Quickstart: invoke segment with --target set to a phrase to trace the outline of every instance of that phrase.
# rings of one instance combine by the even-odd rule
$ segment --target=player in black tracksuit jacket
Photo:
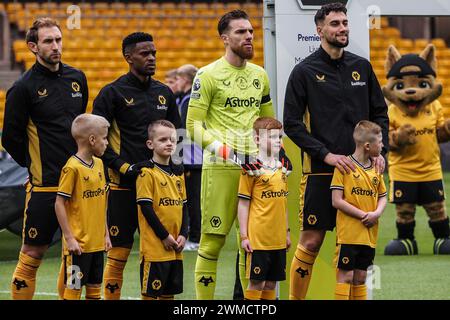
[[[360,120],[369,120],[381,125],[383,137],[383,154],[387,152],[388,138],[388,126],[387,107],[377,79],[369,61],[345,50],[341,59],[333,60],[321,47],[294,67],[287,84],[285,99],[284,116],[284,131],[302,151],[303,174],[333,173],[334,167],[327,165],[323,160],[329,152],[336,154],[349,155],[354,151],[353,129]]]
[[[94,101],[93,113],[105,117],[111,124],[108,137],[109,145],[102,159],[107,167],[111,186],[110,190],[108,209],[108,224],[113,248],[108,253],[107,264],[104,273],[104,296],[106,300],[120,299],[121,290],[123,281],[123,273],[134,239],[134,235],[138,225],[138,219],[136,199],[136,176],[139,172],[140,164],[151,159],[151,153],[146,144],[148,137],[147,129],[151,122],[163,119],[170,121],[178,128],[181,122],[175,98],[169,87],[150,77],[155,73],[156,61],[156,49],[151,35],[139,31],[128,36],[123,40],[122,49],[124,57],[130,67],[130,72],[104,87]]]
[[[4,122],[2,136],[2,145],[16,162],[21,166],[28,168],[30,183],[36,187],[57,187],[61,170],[70,156],[76,153],[77,147],[71,133],[71,125],[76,116],[85,112],[88,99],[88,89],[85,75],[81,71],[60,62],[58,71],[52,72],[37,61],[31,68],[21,76],[7,92]]]

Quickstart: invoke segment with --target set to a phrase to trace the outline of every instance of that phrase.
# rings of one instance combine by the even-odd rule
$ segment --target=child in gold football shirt
[[[356,125],[353,136],[356,144],[355,152],[348,157],[355,163],[356,170],[347,174],[342,174],[339,170],[335,169],[331,185],[332,193],[332,204],[337,210],[336,226],[337,234],[337,248],[336,252],[337,266],[337,282],[335,290],[335,299],[340,300],[367,300],[367,289],[365,284],[368,267],[373,264],[378,232],[378,221],[387,203],[385,186],[382,173],[376,172],[372,159],[378,157],[383,147],[381,129],[378,125],[372,122],[363,120]]]
[[[68,160],[61,173],[55,205],[57,218],[63,233],[63,262],[65,273],[65,286],[63,298],[67,300],[76,300],[81,298],[82,286],[86,286],[86,299],[100,300],[101,296],[101,286],[103,271],[103,252],[111,247],[108,230],[106,224],[107,192],[107,184],[104,172],[102,160],[98,157],[102,156],[108,144],[107,138],[109,122],[102,117],[90,114],[81,114],[73,121],[71,130],[78,147],[78,152]]]
[[[166,120],[159,120],[149,124],[147,146],[153,152],[151,166],[142,168],[141,172],[136,181],[136,194],[138,206],[138,219],[140,234],[140,256],[141,296],[143,300],[157,299],[162,300],[170,300],[183,291],[183,275],[182,252],[187,236],[187,221],[188,213],[186,204],[187,200],[182,166],[173,164],[171,157],[175,150],[177,139],[175,127],[172,123]]]
[[[243,171],[240,178],[239,189],[238,215],[241,241],[241,245],[246,253],[246,277],[250,280],[249,285],[244,294],[246,300],[275,300],[276,296],[275,291],[276,282],[285,280],[286,274],[286,249],[290,247],[290,236],[287,219],[287,198],[288,192],[286,175],[283,171],[278,161],[278,153],[281,147],[281,134],[282,124],[275,119],[267,117],[260,117],[254,123],[254,139],[259,151],[258,158],[262,165],[261,174],[257,176],[250,176]]]

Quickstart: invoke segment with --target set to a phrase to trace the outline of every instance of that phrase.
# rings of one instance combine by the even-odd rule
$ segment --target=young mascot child
[[[149,124],[148,133],[147,147],[153,151],[152,166],[141,168],[141,173],[136,180],[137,202],[139,206],[138,217],[140,236],[140,264],[141,296],[143,300],[172,300],[175,294],[183,293],[183,275],[182,252],[187,236],[188,216],[185,184],[182,165],[174,165],[170,160],[175,150],[177,139],[176,130],[173,124],[166,120],[159,120]]]
[[[63,298],[67,300],[80,300],[83,286],[87,286],[85,296],[87,300],[99,300],[101,296],[101,286],[104,262],[103,253],[111,248],[108,230],[106,222],[107,196],[107,184],[104,174],[103,164],[101,158],[108,144],[107,138],[109,123],[104,117],[88,114],[81,114],[75,118],[72,124],[71,131],[78,147],[77,153],[71,157],[63,168],[60,178],[55,206],[56,215],[63,234],[63,261],[65,273],[65,286]]]
[[[383,147],[381,129],[377,124],[364,120],[356,125],[353,136],[356,144],[355,152],[348,157],[355,163],[356,171],[343,175],[339,170],[335,169],[331,185],[332,193],[332,204],[337,210],[336,228],[337,232],[337,282],[335,290],[335,299],[340,300],[367,300],[367,289],[365,284],[368,267],[373,264],[378,232],[378,220],[386,205],[386,189],[382,175],[376,172],[372,159],[378,157]]]
[[[250,176],[244,170],[241,174],[239,185],[238,217],[240,230],[241,244],[246,253],[246,277],[250,280],[249,285],[244,294],[246,300],[276,300],[275,290],[276,282],[286,280],[286,251],[290,246],[290,231],[288,227],[287,206],[287,199],[288,191],[286,174],[284,173],[278,160],[278,153],[281,147],[281,134],[282,124],[275,119],[268,117],[260,117],[253,124],[255,142],[259,150],[258,158],[262,164],[260,176]]]

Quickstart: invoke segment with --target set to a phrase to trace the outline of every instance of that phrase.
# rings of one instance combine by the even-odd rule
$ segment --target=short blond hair
[[[161,119],[162,120],[157,120],[149,124],[148,129],[148,138],[149,140],[153,139],[154,133],[157,127],[161,126],[170,128],[176,130],[176,128],[171,122],[167,120]]]
[[[106,129],[110,128],[110,123],[102,116],[91,114],[85,113],[77,116],[72,123],[71,130],[72,135],[75,140],[86,139],[91,135],[95,135],[99,133],[101,129],[105,128]]]
[[[355,141],[356,144],[359,144],[370,143],[375,141],[378,135],[380,135],[382,131],[380,126],[377,124],[373,122],[367,120],[363,120],[359,122],[358,122],[354,130],[353,137]]]

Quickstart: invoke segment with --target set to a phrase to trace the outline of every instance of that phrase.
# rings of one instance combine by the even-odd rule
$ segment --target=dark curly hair
[[[153,42],[153,38],[150,34],[142,32],[134,32],[125,37],[122,42],[122,51],[123,55],[124,55],[135,48],[136,44],[141,42],[145,42],[150,41],[148,42]]]
[[[336,3],[332,3],[324,5],[318,10],[314,18],[314,23],[315,21],[316,26],[320,23],[324,21],[327,15],[331,12],[342,12],[347,15],[347,10],[344,4],[340,2],[334,2]]]

